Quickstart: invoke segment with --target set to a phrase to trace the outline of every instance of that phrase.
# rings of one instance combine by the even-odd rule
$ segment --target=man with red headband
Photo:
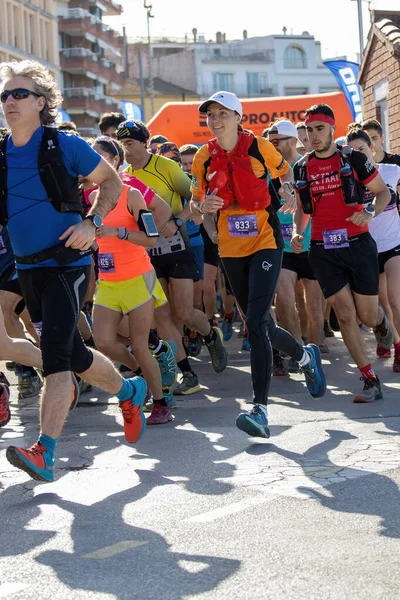
[[[335,122],[333,110],[327,104],[316,104],[305,112],[305,122],[312,148],[294,167],[294,178],[296,182],[298,205],[294,218],[294,227],[291,245],[294,252],[300,253],[303,248],[303,237],[310,215],[312,215],[312,226],[310,252],[310,262],[324,294],[336,312],[344,342],[361,373],[364,384],[362,392],[354,398],[354,402],[371,402],[382,398],[380,383],[368,360],[364,340],[357,321],[357,317],[368,326],[373,328],[378,343],[385,347],[391,347],[393,333],[390,324],[378,303],[379,275],[377,247],[368,230],[369,222],[385,209],[391,197],[387,187],[376,169],[364,154],[346,147],[339,150],[334,142]],[[376,197],[369,207],[363,205],[365,186]]]

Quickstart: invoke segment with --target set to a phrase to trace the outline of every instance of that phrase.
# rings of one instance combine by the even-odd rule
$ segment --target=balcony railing
[[[92,71],[97,75],[121,85],[125,82],[125,78],[122,66],[116,64],[103,57],[99,56],[87,48],[69,48],[60,50],[60,60],[61,68],[66,71],[75,74],[87,71]]]
[[[77,88],[64,88],[63,92],[64,101],[63,106],[66,110],[71,109],[90,110],[100,113],[114,111],[119,109],[119,103],[113,97],[102,94],[91,88],[79,87]]]
[[[207,53],[202,59],[202,63],[211,63],[215,62],[222,63],[235,63],[252,62],[272,64],[274,61],[274,57],[273,52],[258,52],[244,55],[233,55],[211,54]]]
[[[85,31],[94,35],[108,42],[112,45],[116,45],[121,46],[123,43],[123,38],[116,31],[85,9],[79,8],[72,8],[70,9],[65,9],[59,12],[59,30],[66,33],[77,31]]]

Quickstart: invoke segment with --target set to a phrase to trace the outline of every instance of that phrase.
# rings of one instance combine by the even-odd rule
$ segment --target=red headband
[[[312,122],[318,121],[327,123],[334,126],[335,124],[335,120],[331,117],[325,114],[321,113],[316,113],[314,114],[310,114],[306,116],[304,121],[306,125],[307,125]]]

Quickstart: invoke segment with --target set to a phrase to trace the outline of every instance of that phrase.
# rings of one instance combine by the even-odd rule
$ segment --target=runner
[[[197,277],[197,271],[184,223],[190,216],[189,206],[182,207],[182,198],[190,199],[190,181],[177,164],[169,159],[149,153],[146,146],[150,137],[147,127],[139,121],[127,121],[118,127],[117,136],[123,145],[127,162],[131,165],[127,172],[135,176],[161,196],[171,207],[173,217],[160,232],[160,237],[151,253],[152,263],[169,302],[156,311],[157,325],[164,339],[173,340],[177,347],[177,364],[182,373],[182,380],[174,390],[174,395],[187,395],[200,390],[198,379],[191,367],[182,344],[181,333],[174,321],[174,317],[177,324],[183,323],[203,336],[210,355],[213,368],[218,374],[227,367],[227,354],[222,342],[221,332],[218,328],[210,326],[204,313],[193,307],[194,281]]]
[[[311,234],[310,221],[303,235],[304,239],[303,253],[295,254],[291,249],[290,244],[293,228],[293,215],[289,213],[283,213],[278,210],[277,214],[280,222],[284,244],[282,267],[277,284],[276,307],[280,325],[292,334],[295,339],[301,344],[303,342],[299,316],[296,307],[296,283],[300,279],[304,287],[305,297],[305,304],[308,317],[308,326],[307,337],[311,343],[319,346],[323,327],[322,300],[322,292],[310,265],[308,255]],[[294,165],[301,157],[297,148],[301,145],[297,128],[289,120],[281,119],[274,122],[270,127],[268,139],[293,169]],[[271,197],[275,196],[283,207],[285,199],[280,196],[279,191],[281,184],[279,179],[273,179],[269,186]],[[290,358],[288,366],[288,372],[298,372],[298,363]],[[277,361],[276,355],[273,362]]]
[[[102,135],[116,139],[116,131],[120,123],[124,122],[126,119],[122,113],[110,112],[112,113],[104,113],[101,117],[99,123],[99,128]]]
[[[365,155],[356,151],[340,152],[334,141],[335,121],[333,110],[327,104],[316,104],[306,111],[305,122],[313,150],[295,165],[294,172],[299,199],[294,219],[294,226],[291,246],[294,252],[301,253],[304,247],[304,233],[311,213],[313,215],[310,254],[310,262],[325,296],[329,301],[337,316],[344,341],[361,374],[364,385],[362,392],[354,398],[354,402],[369,402],[382,398],[380,382],[367,358],[364,340],[357,321],[357,315],[363,323],[373,328],[378,343],[386,347],[392,343],[393,335],[390,324],[378,304],[379,271],[376,245],[367,229],[374,215],[382,212],[390,201],[390,193],[378,172]],[[370,207],[364,209],[364,188],[357,182],[362,182],[375,196],[375,200]]]
[[[299,148],[299,153],[303,155],[312,150],[310,141],[308,135],[305,123],[301,122],[300,122],[296,124],[296,127],[298,135],[298,136],[302,145],[303,146]]]
[[[368,119],[362,123],[362,128],[369,135],[374,159],[376,163],[391,164],[400,166],[400,154],[393,154],[386,152],[383,148],[384,140],[383,129],[381,123],[374,119]]]
[[[395,327],[395,335],[394,344],[395,354],[393,368],[394,372],[400,372],[400,340],[399,336],[400,326],[400,217],[396,208],[396,188],[400,182],[400,166],[395,164],[377,163],[374,158],[372,150],[372,143],[367,132],[360,125],[352,124],[347,134],[346,142],[354,149],[364,153],[378,171],[390,191],[391,199],[383,212],[373,218],[369,225],[369,230],[377,245],[380,277],[379,289],[381,305],[385,308],[385,304],[389,304],[389,311],[385,313],[390,317]],[[377,350],[378,357],[387,357],[386,349],[390,358],[390,349],[378,345]],[[365,199],[368,206],[373,202],[373,196],[369,191]]]
[[[99,277],[94,301],[93,324],[94,337],[97,348],[113,360],[125,365],[129,365],[130,353],[124,345],[117,341],[117,329],[124,315],[128,315],[129,323],[131,349],[153,394],[153,410],[147,421],[148,425],[161,424],[172,421],[173,417],[163,392],[160,371],[156,359],[148,350],[148,340],[155,309],[166,302],[166,298],[157,278],[145,248],[154,247],[158,234],[152,215],[139,191],[125,185],[115,208],[106,216],[101,227],[96,230],[96,237],[99,247]],[[117,171],[121,160],[110,152],[105,139],[101,138],[92,147]]]
[[[54,124],[61,95],[53,76],[38,62],[26,60],[19,62],[2,63],[0,69],[2,86],[0,98],[11,133],[0,141],[0,188],[2,192],[0,204],[0,224],[8,223],[8,229],[17,264],[18,276],[25,301],[35,327],[40,335],[45,382],[41,402],[39,439],[31,448],[8,447],[6,455],[11,464],[27,472],[32,478],[42,481],[54,481],[55,449],[71,404],[72,372],[77,372],[84,379],[118,397],[124,418],[125,436],[128,442],[136,442],[145,430],[145,418],[142,410],[147,388],[146,382],[140,377],[124,381],[107,357],[85,346],[76,326],[90,276],[90,254],[96,227],[102,226],[102,219],[115,205],[121,193],[122,185],[117,174],[82,138],[46,126]],[[82,220],[77,178],[79,173],[100,186],[100,194],[88,217]]]
[[[199,111],[206,114],[208,127],[216,137],[202,147],[196,155],[193,163],[192,196],[191,208],[197,214],[211,215],[218,212],[218,243],[221,258],[233,292],[246,320],[251,348],[250,356],[254,406],[252,411],[240,414],[236,422],[237,427],[252,436],[269,437],[267,405],[272,365],[271,341],[283,351],[297,359],[306,376],[307,386],[314,397],[323,396],[326,387],[318,347],[310,345],[304,349],[289,333],[277,327],[270,316],[270,310],[281,265],[283,244],[279,221],[272,207],[266,183],[268,172],[273,177],[280,177],[286,202],[281,211],[293,210],[295,203],[291,180],[292,174],[291,168],[268,140],[241,130],[242,106],[235,94],[221,90],[200,105]]]

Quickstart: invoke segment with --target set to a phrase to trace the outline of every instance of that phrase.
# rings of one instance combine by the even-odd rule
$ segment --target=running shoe
[[[240,339],[245,337],[245,326],[243,321],[242,320],[238,334],[238,338]]]
[[[174,397],[171,387],[165,385],[162,389],[164,398],[170,408],[174,408],[177,406]]]
[[[81,379],[73,373],[72,374],[72,397],[70,406],[69,410],[71,411],[74,410],[77,405],[79,401],[81,391],[80,390],[80,382],[84,380]]]
[[[321,354],[325,354],[330,353],[329,347],[328,347],[327,343],[322,343],[324,344],[320,344],[319,347]]]
[[[224,319],[221,325],[221,330],[223,334],[223,338],[224,342],[225,342],[229,341],[232,337],[233,333],[233,321],[232,319],[224,318]]]
[[[131,377],[133,372],[131,368],[125,365],[121,364],[120,365],[118,369],[119,373],[123,376],[121,377],[127,378]]]
[[[324,320],[324,334],[326,338],[329,338],[334,337],[334,332],[331,327],[330,324],[329,320]]]
[[[393,365],[393,371],[396,372],[400,372],[400,356],[399,354],[395,354]]]
[[[378,358],[383,359],[390,358],[391,356],[391,350],[392,349],[388,348],[381,346],[383,345],[377,344],[376,350],[376,354]]]
[[[310,355],[310,362],[303,367],[300,367],[305,376],[307,388],[310,394],[315,398],[320,398],[326,393],[326,380],[324,371],[322,366],[320,350],[315,344],[309,344],[303,348]]]
[[[245,336],[242,341],[241,351],[251,351],[251,345],[249,339]]]
[[[191,357],[198,357],[201,352],[202,345],[201,342],[200,335],[196,332],[191,332],[189,336],[188,342],[189,352]]]
[[[266,414],[259,404],[255,404],[251,412],[244,412],[239,415],[236,420],[236,424],[237,428],[253,437],[270,438],[270,432],[268,424],[268,419]]]
[[[7,387],[7,391],[10,392],[10,383],[6,376],[5,376],[4,372],[1,372],[0,370],[0,384],[2,384]]]
[[[14,361],[7,361],[5,364],[7,370],[12,371],[16,371],[17,369],[20,365]]]
[[[146,426],[146,419],[144,415],[143,408],[146,399],[147,385],[146,381],[141,377],[135,377],[128,380],[132,387],[132,398],[119,403],[123,415],[125,438],[130,443],[134,443],[138,441],[144,433]]]
[[[42,381],[38,375],[32,375],[31,371],[24,372],[18,372],[18,399],[20,400],[25,399],[36,396],[40,391],[42,387]]]
[[[24,471],[33,479],[38,481],[53,482],[54,480],[54,473],[55,459],[50,457],[46,451],[46,447],[36,442],[34,445],[27,449],[10,446],[7,448],[6,455],[7,460],[15,467]]]
[[[177,370],[176,357],[177,351],[176,344],[172,341],[170,342],[162,341],[162,344],[168,349],[165,351],[163,351],[156,355],[155,356],[159,366],[162,380],[162,386],[172,386],[176,379]]]
[[[289,371],[285,368],[282,357],[279,352],[280,351],[274,350],[273,351],[273,376],[287,376]]]
[[[171,410],[169,406],[166,406],[156,403],[153,404],[153,409],[150,415],[147,420],[147,424],[150,425],[165,424],[174,420],[174,416],[172,415]]]
[[[8,386],[4,384],[0,384],[0,427],[7,425],[11,418],[11,413],[9,403],[9,390]]]
[[[393,341],[394,335],[392,326],[385,314],[382,324],[377,327],[373,329],[377,343],[385,348],[391,348]]]
[[[291,357],[290,356],[287,366],[287,372],[290,373],[294,374],[299,373],[300,369],[298,362]]]
[[[212,327],[211,329],[215,334],[214,340],[206,342],[206,345],[208,349],[210,355],[213,368],[216,373],[220,373],[224,371],[227,365],[228,355],[223,343],[223,335],[221,329],[217,327]]]
[[[358,395],[354,397],[353,402],[356,403],[369,403],[383,398],[379,379],[376,377],[365,378],[359,378],[364,382],[364,386],[362,392]]]
[[[219,325],[219,323],[217,317],[214,315],[210,321],[209,319],[210,326],[213,327],[218,327]]]
[[[201,391],[201,388],[199,384],[197,375],[192,371],[183,372],[182,381],[174,388],[173,393],[175,395],[188,395],[196,393]]]

